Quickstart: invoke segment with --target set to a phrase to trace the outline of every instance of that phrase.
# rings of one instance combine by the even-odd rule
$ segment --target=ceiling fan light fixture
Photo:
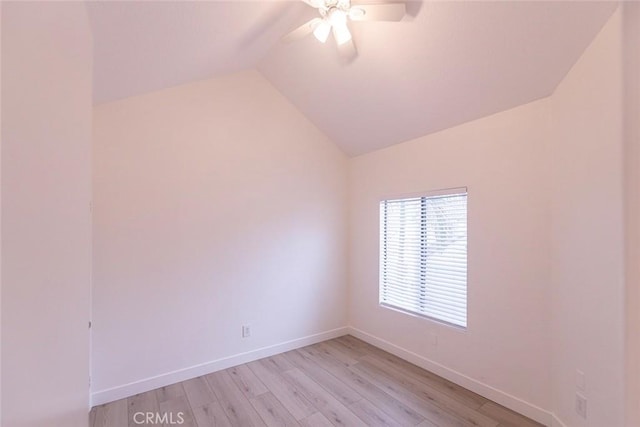
[[[333,29],[334,37],[339,45],[343,44],[351,40],[352,37],[347,25],[347,12],[341,9],[335,7],[329,10],[328,19]]]
[[[343,10],[335,8],[334,8],[330,10],[329,15],[328,14],[330,23],[334,26],[339,26],[347,23],[347,15]]]
[[[348,24],[349,21],[401,21],[406,14],[406,3],[393,0],[389,3],[380,3],[380,0],[359,0],[356,5],[352,6],[351,0],[301,0],[316,9],[319,15],[285,35],[282,41],[292,41],[312,33],[318,41],[325,44],[332,31],[340,56],[353,59],[357,53]],[[367,1],[374,1],[368,4]]]
[[[314,29],[313,34],[317,40],[323,43],[327,41],[332,25],[327,19],[323,19]]]

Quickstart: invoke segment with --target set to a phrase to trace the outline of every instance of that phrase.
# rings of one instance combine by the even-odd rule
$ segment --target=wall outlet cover
[[[579,393],[576,393],[576,404],[575,409],[577,414],[581,417],[585,419],[587,418],[587,401],[586,397]]]
[[[242,328],[242,337],[245,338],[250,337],[251,335],[251,326],[249,325],[243,325]]]
[[[581,391],[585,391],[586,390],[586,386],[585,373],[580,370],[576,370],[576,385],[577,389]]]

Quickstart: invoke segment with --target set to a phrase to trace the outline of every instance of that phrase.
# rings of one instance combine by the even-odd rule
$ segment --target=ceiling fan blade
[[[332,25],[332,30],[334,38],[337,44],[340,45],[344,44],[352,40],[352,36],[347,26],[346,21],[341,23]]]
[[[322,22],[322,18],[314,18],[309,21],[285,35],[282,39],[285,42],[289,42],[297,40],[302,38],[312,33],[317,26]]]
[[[349,39],[348,41],[342,44],[337,44],[338,53],[342,62],[349,63],[353,61],[358,55],[356,47],[353,41],[353,39]]]
[[[349,13],[350,19],[354,21],[399,21],[406,15],[406,5],[403,3],[390,3],[386,4],[357,4],[353,5]]]

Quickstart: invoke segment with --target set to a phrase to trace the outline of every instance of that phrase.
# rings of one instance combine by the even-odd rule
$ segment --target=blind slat
[[[466,191],[429,197],[420,197],[405,199],[388,200],[380,202],[380,303],[384,305],[405,311],[433,318],[466,328],[467,304],[467,196]]]

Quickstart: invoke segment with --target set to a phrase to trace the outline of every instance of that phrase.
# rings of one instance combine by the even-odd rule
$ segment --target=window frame
[[[469,201],[468,188],[464,186],[410,193],[396,194],[380,197],[378,201],[378,228],[379,232],[378,239],[378,305],[383,308],[433,322],[465,332],[469,326],[469,305],[468,282],[469,277],[468,246],[469,236],[468,229],[469,207]],[[465,301],[466,301],[466,307],[465,324],[464,326],[422,313],[383,302],[382,298],[383,290],[382,276],[383,271],[382,254],[382,241],[383,221],[381,209],[380,209],[383,202],[420,198],[422,204],[426,198],[460,195],[465,194],[467,203],[466,210],[466,220],[467,224],[466,241],[466,267],[465,286],[467,290]]]

